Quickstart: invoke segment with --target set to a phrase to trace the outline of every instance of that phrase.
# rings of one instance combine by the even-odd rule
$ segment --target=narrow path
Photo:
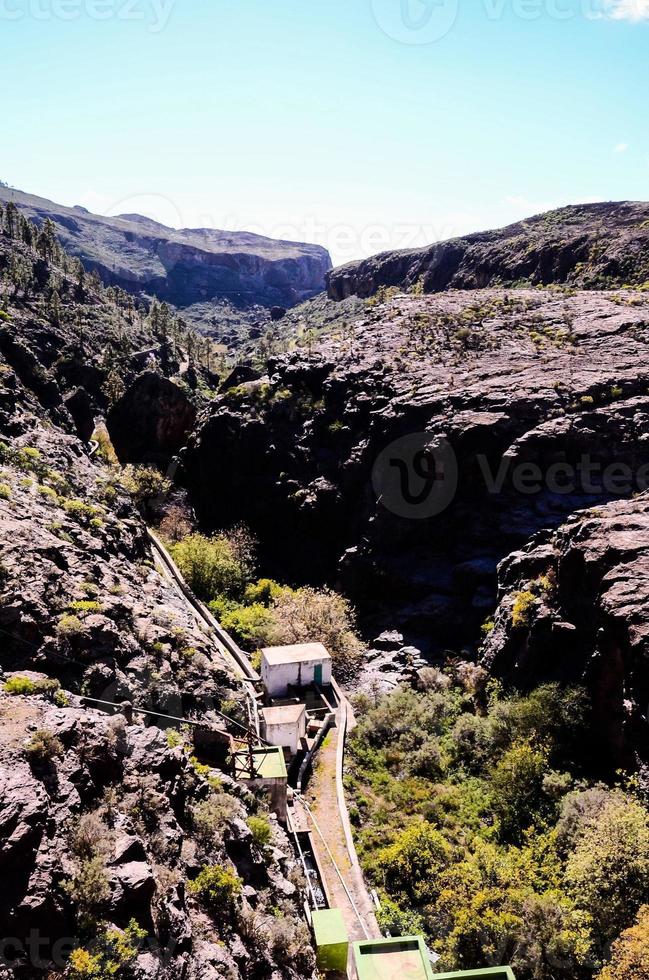
[[[352,840],[342,786],[342,759],[346,726],[347,704],[343,697],[336,713],[336,727],[331,729],[320,750],[316,766],[304,796],[316,824],[313,839],[329,893],[331,904],[342,911],[351,941],[380,937],[373,904],[366,887]],[[344,885],[337,871],[336,865],[344,881]],[[306,814],[306,822],[312,823]]]

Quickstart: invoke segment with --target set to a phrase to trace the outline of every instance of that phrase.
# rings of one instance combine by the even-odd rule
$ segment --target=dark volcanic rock
[[[183,447],[196,419],[196,409],[187,392],[158,373],[148,372],[138,377],[111,409],[107,418],[107,425],[118,457],[122,463],[154,463],[164,465]]]
[[[642,465],[649,461],[649,414],[647,344],[649,337],[649,302],[645,294],[627,291],[606,293],[551,290],[452,292],[429,297],[397,296],[384,305],[372,305],[346,329],[326,332],[311,353],[294,353],[270,360],[267,378],[225,394],[204,412],[186,452],[184,479],[203,524],[210,529],[246,520],[259,535],[267,568],[290,579],[340,581],[368,615],[380,610],[387,625],[389,618],[424,652],[473,643],[496,598],[497,563],[541,528],[558,526],[575,509],[634,492]],[[388,460],[403,453],[414,433],[416,444],[449,445],[457,470],[457,489],[451,465],[439,508],[412,515],[372,485],[373,470],[382,453],[391,446]],[[613,463],[630,467],[629,480],[602,482],[602,472]],[[579,469],[584,455],[596,467],[594,484]],[[575,472],[574,483],[554,479],[564,466]],[[412,476],[413,458],[404,457]]]
[[[30,246],[35,230],[14,220],[11,235],[0,232],[0,475],[0,932],[17,955],[6,973],[16,980],[62,975],[71,946],[80,945],[92,952],[104,943],[106,929],[124,928],[132,917],[147,931],[146,944],[127,975],[165,980],[205,976],[205,944],[219,951],[211,960],[216,976],[282,976],[290,980],[310,978],[314,967],[303,910],[305,890],[287,838],[276,824],[271,834],[278,851],[252,854],[252,835],[245,820],[258,803],[226,774],[195,764],[194,751],[206,762],[225,764],[225,755],[205,747],[219,708],[244,717],[242,686],[211,637],[199,627],[191,607],[155,566],[144,524],[119,467],[104,461],[112,456],[103,435],[92,458],[82,440],[110,400],[119,399],[111,425],[134,458],[168,457],[182,442],[195,414],[184,384],[205,388],[209,375],[184,352],[185,332],[170,345],[153,336],[146,318],[120,290],[106,290],[86,276],[50,242],[39,242],[48,260]],[[214,862],[240,874],[242,889],[253,888],[263,872],[264,891],[255,897],[255,936],[269,936],[279,909],[288,934],[306,949],[299,967],[237,930],[249,909],[243,896],[235,914],[208,915],[186,884],[205,866]],[[201,722],[202,743],[193,743],[190,734],[142,724],[152,716],[134,712],[132,724],[92,708],[95,698]],[[209,838],[196,834],[195,809],[214,795],[220,815]],[[237,841],[239,866],[228,855],[232,839]],[[134,372],[151,362],[156,371],[137,378]],[[162,376],[163,369],[178,377],[178,386]]]
[[[501,230],[484,232],[414,250],[385,253],[337,268],[328,274],[328,295],[339,301],[351,295],[370,296],[381,286],[411,287],[420,284],[424,292],[436,292],[448,289],[471,289],[499,286],[567,283],[582,288],[610,288],[627,284],[640,285],[649,280],[649,205],[645,203],[621,202],[568,207],[519,222]]]
[[[576,514],[556,532],[543,532],[521,551],[510,555],[499,567],[500,599],[494,626],[487,639],[481,662],[494,674],[523,689],[548,681],[585,685],[591,694],[594,716],[591,728],[593,757],[605,760],[611,770],[649,761],[649,727],[646,720],[649,697],[649,496],[645,494],[633,500],[617,502]],[[523,623],[512,622],[512,611],[521,595],[535,596]]]

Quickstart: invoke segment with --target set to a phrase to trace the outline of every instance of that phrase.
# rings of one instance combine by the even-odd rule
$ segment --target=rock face
[[[216,231],[211,229],[171,229],[139,215],[124,215],[111,219],[94,215],[82,208],[68,208],[38,197],[8,188],[0,188],[0,201],[13,201],[26,215],[40,223],[48,217],[55,223],[60,240],[68,252],[81,258],[87,269],[97,271],[105,283],[119,286],[136,295],[153,295],[181,308],[225,298],[236,306],[292,306],[322,291],[331,262],[327,251],[319,246],[273,240],[249,233]]]
[[[556,532],[543,531],[520,551],[509,556],[499,567],[499,602],[493,630],[488,634],[481,661],[492,673],[523,689],[547,680],[586,685],[591,694],[593,706],[592,745],[593,757],[606,760],[611,770],[649,761],[649,727],[646,720],[649,697],[649,497],[645,494],[634,500],[616,502],[576,514]],[[521,597],[531,596],[524,615],[520,615]]]
[[[79,908],[112,928],[125,929],[133,917],[148,935],[119,970],[123,976],[175,980],[180,976],[215,977],[271,976],[274,968],[291,980],[312,976],[313,959],[296,903],[303,885],[287,838],[274,820],[270,826],[275,847],[264,856],[256,847],[244,818],[255,800],[236,786],[211,793],[207,776],[197,772],[182,747],[170,748],[163,731],[135,726],[78,705],[58,709],[42,696],[0,696],[0,869],[3,881],[0,922],[3,937],[11,937],[12,977],[28,980],[60,971],[73,945],[93,952],[92,927],[79,921]],[[216,864],[241,877],[242,895],[220,910],[218,933],[185,885],[205,862]],[[209,799],[220,809],[212,840],[196,836],[194,814]],[[290,961],[271,940],[278,910],[284,916],[286,941],[296,943]],[[37,762],[28,745],[46,733],[55,744],[53,757]],[[250,943],[243,923],[257,930],[257,943]],[[253,881],[263,888],[263,896],[249,883]],[[206,949],[206,937],[214,937],[210,950]]]
[[[91,457],[85,442],[96,421],[114,401],[113,429],[124,455],[145,452],[165,458],[182,442],[194,412],[187,374],[123,295],[88,282],[81,289],[66,257],[46,258],[22,240],[0,231],[0,272],[3,300],[0,318],[0,736],[0,931],[12,961],[0,974],[22,980],[61,974],[74,946],[93,972],[144,980],[264,977],[311,978],[315,962],[302,909],[305,887],[286,836],[271,819],[272,848],[259,850],[245,821],[264,805],[213,765],[225,766],[228,737],[204,747],[227,722],[216,711],[245,722],[245,695],[232,670],[169,581],[156,570],[141,516],[105,446]],[[93,709],[93,698],[199,722],[195,741],[185,731],[144,724],[147,716],[134,711],[133,724]],[[203,868],[217,866],[234,886],[212,909],[189,886]],[[133,918],[144,935],[132,948],[123,932],[109,964],[95,964]],[[196,366],[194,381],[208,379]]]
[[[196,408],[186,391],[156,372],[146,372],[138,377],[119,400],[113,405],[108,415],[107,423],[117,455],[122,463],[154,463],[166,466],[183,446],[196,420]]]
[[[475,234],[419,249],[385,253],[335,269],[328,275],[328,295],[339,301],[351,295],[370,296],[381,286],[412,287],[418,284],[425,293],[451,289],[472,289],[492,286],[568,284],[581,288],[605,289],[629,284],[640,285],[649,281],[649,204],[623,202],[594,204],[565,208],[537,216],[499,230]]]
[[[186,452],[184,478],[201,519],[208,528],[247,520],[261,538],[266,564],[289,578],[340,580],[367,614],[384,613],[383,629],[396,622],[407,644],[432,651],[474,642],[496,599],[496,565],[542,527],[557,527],[576,509],[642,489],[642,468],[649,460],[649,412],[647,352],[649,303],[645,294],[521,290],[511,291],[449,292],[430,297],[396,296],[384,305],[372,305],[344,331],[325,334],[310,354],[298,353],[271,360],[267,378],[228,391],[203,413]],[[418,492],[412,437],[417,451],[426,444],[443,471],[435,475],[431,514],[426,496],[419,511],[372,480],[387,448]],[[603,479],[605,469],[616,463],[630,467],[627,480]],[[592,480],[580,469],[584,455],[596,469]],[[568,466],[568,479],[556,465]]]

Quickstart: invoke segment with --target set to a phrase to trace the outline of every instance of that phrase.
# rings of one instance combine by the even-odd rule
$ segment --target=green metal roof
[[[249,753],[246,749],[234,754],[235,777],[240,779],[269,778],[287,778],[287,773],[283,750],[279,747],[253,749],[253,759],[254,771],[251,775],[249,761]]]
[[[348,934],[341,911],[335,907],[331,909],[317,910],[312,911],[312,922],[317,947],[340,944],[348,942]]]

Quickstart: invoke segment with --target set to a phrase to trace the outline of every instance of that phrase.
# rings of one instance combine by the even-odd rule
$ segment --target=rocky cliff
[[[129,479],[111,459],[105,434],[93,458],[87,440],[97,421],[112,404],[116,418],[110,425],[125,455],[155,451],[161,459],[182,443],[200,397],[188,382],[185,349],[153,335],[148,319],[123,294],[91,283],[55,244],[10,220],[0,235],[0,727],[0,928],[3,938],[2,976],[29,980],[50,975],[147,978],[301,978],[313,975],[313,952],[301,909],[305,886],[287,837],[258,800],[225,775],[225,747],[200,742],[208,727],[238,729],[216,712],[245,722],[244,694],[237,679],[167,580],[156,569]],[[136,713],[131,720],[102,711],[89,698],[118,703],[127,700],[140,709],[195,720],[194,729]],[[209,378],[198,366],[192,376],[204,386]],[[140,429],[133,423],[143,405],[147,413]]]
[[[471,289],[497,286],[567,284],[580,288],[606,289],[626,285],[641,285],[649,281],[649,204],[624,202],[573,206],[546,213],[495,231],[488,231],[440,243],[421,249],[385,253],[335,269],[328,275],[328,295],[338,301],[351,295],[370,296],[382,286],[405,288],[417,287],[426,293],[452,289]]]
[[[649,333],[649,300],[640,290],[578,291],[565,288],[453,291],[427,296],[403,293],[369,303],[347,323],[324,331],[312,348],[270,360],[267,376],[227,392],[202,414],[185,456],[185,479],[202,521],[208,528],[245,518],[259,534],[269,564],[286,577],[336,580],[359,602],[368,630],[398,625],[407,642],[434,655],[480,644],[480,625],[490,617],[497,599],[497,565],[541,529],[558,527],[577,509],[632,495],[646,488],[649,462],[649,373],[646,356]]]
[[[97,271],[105,283],[119,286],[135,295],[156,296],[180,309],[212,303],[214,315],[220,319],[219,302],[226,301],[238,308],[292,306],[322,291],[331,262],[327,251],[319,246],[274,240],[246,232],[227,232],[210,229],[173,229],[141,216],[132,214],[109,218],[95,215],[80,207],[67,208],[39,197],[0,186],[0,202],[13,201],[26,216],[40,224],[48,217],[54,222],[58,236],[68,252],[82,260],[87,269]],[[205,310],[199,310],[200,319],[206,319]]]
[[[499,566],[499,604],[480,659],[486,669],[523,690],[550,679],[565,684],[585,684],[591,692],[594,716],[591,732],[594,756],[607,761],[610,766],[631,769],[648,759],[647,699],[649,692],[649,497],[645,493],[636,499],[619,501],[577,513],[556,531],[542,531],[523,549],[508,556]]]

